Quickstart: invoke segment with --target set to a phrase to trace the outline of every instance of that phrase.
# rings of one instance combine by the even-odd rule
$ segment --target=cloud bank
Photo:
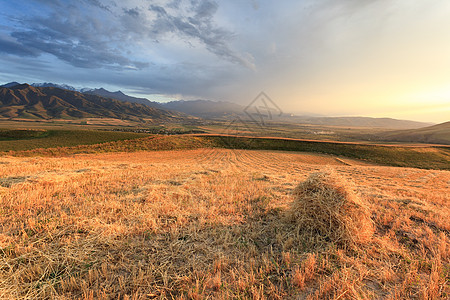
[[[40,6],[41,14],[20,16],[20,19],[10,16],[11,20],[15,19],[15,28],[0,39],[0,52],[20,56],[38,56],[42,54],[50,54],[75,67],[84,68],[130,68],[142,69],[148,67],[151,62],[151,57],[141,57],[140,61],[133,58],[133,52],[142,46],[153,47],[163,39],[179,39],[191,45],[195,42],[221,59],[250,68],[254,67],[249,58],[231,49],[229,42],[233,37],[233,33],[215,23],[214,17],[219,6],[215,1],[210,0],[192,1],[154,1],[140,2],[135,5],[134,1],[104,2],[97,0],[71,1],[33,1],[36,8]]]

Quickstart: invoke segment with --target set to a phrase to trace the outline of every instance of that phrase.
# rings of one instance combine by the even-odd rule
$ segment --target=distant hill
[[[295,119],[296,123],[315,125],[337,126],[360,127],[382,128],[395,129],[414,129],[426,127],[431,125],[430,123],[426,123],[406,120],[401,120],[389,118],[356,117],[301,117],[303,116],[298,117],[294,116],[289,118],[292,123]]]
[[[291,123],[314,125],[354,127],[387,128],[385,129],[413,129],[425,127],[432,124],[427,123],[387,118],[355,117],[324,117],[302,116],[296,116],[285,114],[279,116],[275,113],[272,114],[273,121],[285,121]],[[219,102],[207,100],[181,100],[166,103],[162,103],[163,107],[167,109],[178,111],[191,115],[207,119],[222,118],[233,118],[238,115],[243,119],[249,118],[245,111],[246,107],[232,102]]]
[[[224,117],[232,115],[242,114],[245,107],[238,104],[233,103],[229,102],[219,102],[207,100],[191,100],[187,101],[183,100],[173,101],[165,103],[162,103],[163,107],[167,109],[172,110],[179,111],[191,115],[204,118],[211,118]]]
[[[20,85],[20,83],[16,82],[11,82],[0,86],[1,87],[9,88],[13,87],[17,85]]]
[[[440,144],[446,144],[450,145],[450,122],[445,122],[445,123],[418,129],[387,132],[377,137],[381,140],[388,141],[421,143]]]
[[[67,119],[90,118],[111,118],[133,120],[166,120],[181,119],[185,117],[183,114],[171,112],[170,111],[153,108],[142,104],[126,102],[94,95],[86,94],[74,91],[52,87],[34,87],[27,84],[20,84],[10,88],[0,87],[0,116],[10,118],[45,119]]]
[[[152,107],[160,109],[164,109],[164,108],[160,103],[151,101],[145,98],[140,98],[129,96],[120,91],[112,92],[109,91],[103,88],[98,88],[100,89],[95,89],[84,91],[83,92],[84,94],[88,94],[100,96],[119,100],[134,103],[144,104]]]

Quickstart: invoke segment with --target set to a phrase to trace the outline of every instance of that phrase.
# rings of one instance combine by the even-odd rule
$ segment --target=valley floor
[[[450,171],[375,166],[361,161],[317,154],[253,150],[197,149],[196,150],[95,154],[80,154],[69,157],[0,157],[0,299],[66,298],[105,299],[231,299],[280,299],[284,298],[313,299],[444,299],[450,296]],[[292,190],[312,173],[331,169],[354,185],[360,197],[368,202],[375,233],[369,243],[350,248],[341,247],[332,241],[317,244],[305,239],[286,216],[293,199]]]

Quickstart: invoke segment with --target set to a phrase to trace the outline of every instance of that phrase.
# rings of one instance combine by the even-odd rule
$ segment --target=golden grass
[[[449,296],[450,224],[450,172],[400,168],[368,166],[353,160],[340,161],[331,156],[263,151],[200,149],[196,150],[77,155],[73,157],[47,158],[0,157],[0,164],[0,208],[0,299],[283,299],[287,298],[332,299],[445,299]],[[331,187],[330,193],[365,204],[374,225],[373,238],[354,247],[343,247],[339,241],[331,239],[315,243],[288,218],[295,198],[294,191],[299,182],[311,182],[310,174],[325,171],[331,167],[341,178],[334,182],[327,177],[320,180],[323,186]],[[354,182],[354,198],[347,197],[353,189],[347,190],[349,181]]]
[[[311,174],[307,179],[296,187],[293,193],[295,197],[290,213],[290,218],[296,223],[299,231],[306,232],[311,240],[315,238],[328,242],[332,241],[338,245],[345,247],[353,247],[371,240],[374,230],[369,209],[367,203],[357,195],[354,191],[351,183],[342,178],[333,171],[321,172]]]

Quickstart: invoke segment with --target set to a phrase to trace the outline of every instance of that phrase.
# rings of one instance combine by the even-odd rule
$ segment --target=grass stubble
[[[194,150],[76,155],[72,157],[0,157],[0,299],[288,299],[443,299],[449,297],[450,211],[449,206],[450,172],[444,171],[374,166],[349,159],[345,160],[323,155],[247,150],[198,149]]]
[[[197,134],[181,135],[167,135],[155,134],[149,135],[144,133],[76,130],[56,130],[44,132],[44,137],[33,138],[18,140],[0,140],[0,155],[21,156],[41,156],[54,157],[69,156],[79,154],[91,154],[121,152],[181,150],[209,148],[252,150],[290,151],[299,152],[310,152],[360,160],[368,163],[387,166],[419,168],[427,169],[450,170],[450,147],[425,145],[421,146],[393,145],[346,143],[331,141],[298,140],[278,138],[247,137],[237,136]],[[24,134],[34,134],[26,130]]]

